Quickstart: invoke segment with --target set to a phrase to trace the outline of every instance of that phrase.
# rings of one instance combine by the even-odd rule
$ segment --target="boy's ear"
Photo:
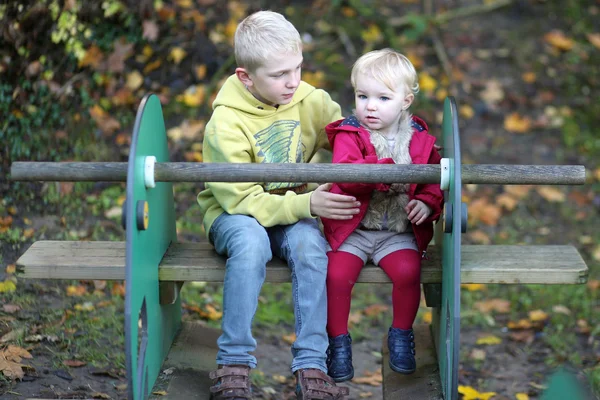
[[[235,69],[235,73],[238,78],[245,86],[250,87],[254,84],[253,83],[248,71],[245,68],[239,67]]]
[[[414,95],[413,93],[409,93],[404,99],[404,102],[402,108],[403,110],[407,110],[410,106],[414,100]]]

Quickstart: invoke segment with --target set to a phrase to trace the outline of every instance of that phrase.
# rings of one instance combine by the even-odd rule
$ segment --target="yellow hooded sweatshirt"
[[[308,163],[320,148],[331,149],[324,129],[327,124],[341,118],[340,106],[323,90],[314,87],[302,81],[289,104],[274,107],[257,100],[245,87],[235,74],[226,81],[213,103],[213,114],[206,126],[203,145],[203,162],[251,163]],[[303,193],[301,183],[245,182],[211,182],[206,184],[206,189],[200,192],[197,199],[204,217],[203,222],[207,236],[215,219],[225,211],[231,214],[251,215],[264,227],[291,224],[303,219],[312,217],[310,210],[310,193]],[[269,192],[285,193],[275,195]]]

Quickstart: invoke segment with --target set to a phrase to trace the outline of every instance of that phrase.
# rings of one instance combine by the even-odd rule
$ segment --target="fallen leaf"
[[[587,286],[590,290],[594,291],[599,289],[600,287],[600,280],[598,280],[592,279],[588,281]]]
[[[87,312],[95,310],[93,303],[89,302],[83,302],[85,303],[75,305],[74,308],[79,311],[85,311]]]
[[[137,90],[143,83],[144,79],[142,75],[139,71],[133,71],[127,75],[126,86],[128,88],[132,90],[133,91]]]
[[[85,361],[77,360],[66,360],[62,363],[70,367],[75,367],[75,368],[79,367],[84,366],[87,364]]]
[[[360,384],[367,384],[373,386],[380,386],[383,381],[382,374],[381,370],[377,370],[373,372],[367,371],[364,372],[364,376],[360,377],[356,377],[352,379],[352,382]]]
[[[564,192],[560,189],[556,187],[552,186],[539,186],[541,187],[536,187],[536,191],[545,199],[550,202],[564,202],[566,198]]]
[[[515,209],[518,204],[518,200],[514,197],[507,193],[503,193],[496,197],[496,201],[497,203],[508,211],[511,211]]]
[[[461,284],[461,288],[463,288],[467,290],[472,292],[475,291],[482,291],[487,289],[485,288],[487,288],[485,284],[477,283],[475,284]]]
[[[294,333],[290,333],[292,334],[282,336],[282,339],[287,343],[291,345],[292,344],[296,341],[296,334]]]
[[[14,274],[16,271],[16,265],[14,264],[8,264],[6,267],[5,272],[8,274]]]
[[[567,51],[573,48],[574,44],[574,41],[566,36],[562,31],[558,30],[554,30],[544,35],[544,40],[551,45],[560,50]]]
[[[150,20],[144,20],[143,23],[143,31],[142,38],[146,39],[151,42],[155,41],[158,37],[159,33],[159,29],[157,24],[154,21]]]
[[[100,392],[95,392],[90,396],[95,399],[111,399],[111,398],[108,394]]]
[[[515,394],[516,400],[529,400],[529,396],[525,393],[517,393]]]
[[[384,312],[388,310],[390,308],[386,305],[380,304],[373,304],[373,305],[366,307],[363,312],[365,316],[370,317],[378,316],[379,315]]]
[[[163,390],[159,391],[155,391],[151,393],[155,395],[163,396],[167,395],[167,392]]]
[[[521,331],[510,332],[509,334],[509,338],[514,341],[519,342],[530,344],[534,341],[535,335],[534,331],[532,330],[519,330]]]
[[[272,376],[273,380],[274,380],[279,383],[286,383],[288,378],[285,376],[276,374]]]
[[[16,289],[16,285],[13,281],[9,280],[5,280],[4,282],[0,282],[0,293],[10,293],[15,291]]]
[[[563,305],[554,305],[552,309],[553,311],[554,312],[558,314],[571,315],[571,313],[570,309]]]
[[[11,314],[16,312],[20,310],[21,308],[20,306],[12,304],[3,304],[2,308],[3,312]]]
[[[486,336],[478,338],[476,342],[477,345],[494,345],[502,343],[502,339],[498,337],[493,335],[488,335],[490,336]]]
[[[522,78],[524,82],[529,83],[534,83],[536,80],[536,74],[533,72],[526,72],[522,74]]]
[[[468,237],[474,242],[478,244],[482,244],[486,245],[491,244],[491,240],[488,234],[481,230],[476,230],[468,233]]]
[[[422,318],[422,322],[425,323],[430,324],[432,321],[432,311],[428,310],[429,311],[424,312]]]
[[[506,326],[510,329],[529,329],[533,326],[532,325],[531,321],[526,319],[521,319],[517,322],[509,321]]]
[[[484,392],[480,393],[475,389],[469,386],[459,385],[458,388],[458,392],[463,395],[463,400],[488,400],[497,393],[494,392]]]
[[[580,333],[584,334],[588,334],[591,332],[591,328],[586,320],[582,319],[578,319],[577,322],[577,331]]]
[[[350,327],[353,326],[357,325],[361,321],[363,317],[362,313],[358,312],[351,312],[349,316],[348,323]]]
[[[183,48],[179,47],[174,47],[167,58],[171,60],[177,65],[186,57],[187,53]]]
[[[24,334],[25,330],[24,328],[20,328],[11,331],[5,334],[1,337],[0,338],[0,343],[4,343],[15,340],[22,336]]]
[[[480,94],[480,97],[489,107],[494,108],[497,104],[503,100],[505,96],[504,91],[502,85],[497,79],[491,79],[486,81],[485,87]]]
[[[506,313],[510,312],[510,308],[511,304],[508,300],[496,298],[497,299],[492,299],[488,300],[475,302],[474,307],[480,311],[484,313],[488,313],[492,311],[500,313]]]
[[[591,44],[597,48],[600,49],[600,33],[588,33],[587,36],[588,39]]]
[[[95,122],[102,131],[106,134],[111,134],[115,131],[121,128],[121,124],[117,120],[112,117],[97,104],[96,104],[89,109],[90,115]]]
[[[516,112],[513,112],[506,117],[504,121],[504,128],[508,131],[518,133],[528,133],[531,128],[532,123],[530,118],[522,116]]]
[[[533,187],[532,185],[504,185],[503,188],[505,192],[518,199],[522,199],[526,197],[529,193]]]
[[[471,359],[481,361],[485,360],[486,356],[486,354],[485,350],[474,348],[471,352],[469,356]]]
[[[197,65],[194,70],[197,79],[200,80],[204,79],[206,76],[207,71],[207,67],[206,64],[200,64],[202,65]]]
[[[422,73],[419,77],[419,86],[423,91],[428,92],[432,92],[436,89],[438,85],[436,80],[430,75],[427,73]]]
[[[90,66],[95,69],[97,69],[102,61],[104,55],[100,48],[94,44],[89,48],[87,49],[85,54],[78,64],[80,68]]]
[[[108,71],[115,73],[120,73],[124,71],[125,67],[125,61],[131,56],[133,49],[133,43],[128,43],[125,38],[117,39],[113,44],[113,51],[107,60],[107,67]]]
[[[80,297],[86,294],[87,293],[87,289],[85,286],[81,285],[71,285],[66,288],[66,294],[67,296]]]
[[[176,97],[176,101],[182,102],[189,107],[198,107],[203,103],[205,95],[205,89],[204,85],[193,85],[188,87],[183,94]]]
[[[26,350],[20,347],[12,345],[9,345],[2,353],[5,358],[10,361],[19,362],[24,358],[29,359],[33,358],[31,354]]]
[[[541,310],[533,310],[528,313],[529,319],[534,322],[538,322],[547,320],[549,316],[548,315],[548,314]]]
[[[162,62],[160,59],[158,59],[148,64],[144,67],[143,72],[145,74],[147,74],[157,69],[161,66]]]

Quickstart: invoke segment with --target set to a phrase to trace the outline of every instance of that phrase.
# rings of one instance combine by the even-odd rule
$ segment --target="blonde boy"
[[[315,217],[322,216],[336,220],[351,218],[359,210],[355,197],[329,193],[330,185],[323,185],[309,193],[306,183],[252,182],[228,183],[210,182],[197,198],[204,217],[204,227],[217,252],[227,256],[224,285],[222,334],[218,340],[217,369],[209,374],[215,383],[211,390],[214,399],[251,399],[249,370],[256,367],[257,359],[251,354],[257,346],[251,328],[266,270],[265,266],[273,254],[287,261],[291,271],[296,340],[292,346],[292,372],[297,376],[298,399],[343,399],[348,388],[336,387],[332,379],[326,375],[326,351],[328,344],[326,329],[326,290],[325,285],[327,270],[326,243],[318,228]],[[326,92],[301,81],[302,45],[299,33],[282,15],[268,11],[261,11],[247,17],[238,26],[234,40],[235,54],[238,67],[225,83],[213,103],[213,113],[206,127],[203,150],[205,162],[254,163],[308,163],[320,148],[329,147],[324,127],[340,117],[340,108]]]

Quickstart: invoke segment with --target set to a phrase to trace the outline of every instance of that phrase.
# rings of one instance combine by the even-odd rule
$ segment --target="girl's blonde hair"
[[[419,85],[416,71],[409,59],[400,53],[389,48],[371,51],[363,55],[354,63],[351,74],[351,82],[354,88],[356,88],[357,75],[362,74],[366,74],[385,84],[391,90],[395,90],[399,84],[404,84],[412,93],[416,94],[419,90]]]
[[[302,51],[302,41],[299,33],[295,27],[282,15],[278,13],[270,11],[259,11],[245,18],[237,27],[234,38],[234,50],[236,61],[238,66],[245,68],[252,72],[261,66],[272,56],[276,54],[297,53]]]

